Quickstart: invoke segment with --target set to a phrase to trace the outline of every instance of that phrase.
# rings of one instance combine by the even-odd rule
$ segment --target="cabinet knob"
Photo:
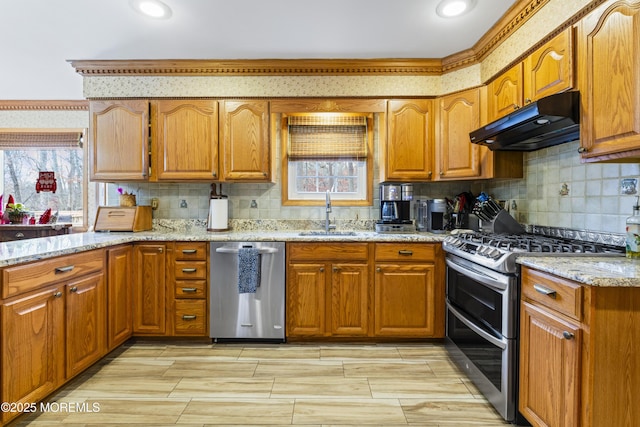
[[[567,331],[563,331],[563,338],[569,340],[574,338],[574,334],[570,332]]]
[[[513,110],[517,110],[521,108],[519,105],[514,105],[513,108]]]
[[[54,298],[60,298],[62,296],[62,292],[58,291],[53,294]]]
[[[78,291],[78,290],[77,286],[74,286],[70,288],[70,292],[74,293]]]
[[[381,272],[381,268],[379,267],[377,267],[376,270],[376,272]]]
[[[325,270],[324,267],[320,267],[319,271],[322,272],[326,271]]]
[[[213,171],[215,172],[212,172],[212,175],[214,178],[217,177],[217,172]]]
[[[528,98],[527,98],[524,100],[525,104],[528,104],[532,102],[532,100]]]
[[[163,248],[161,246],[159,249],[158,247],[158,252],[162,253],[163,252]]]
[[[428,171],[428,176],[431,177],[432,175],[432,171]]]
[[[332,269],[334,273],[335,272],[339,271],[339,268],[334,266]]]
[[[440,176],[443,176],[444,174],[443,170],[442,172],[441,170],[439,173]]]
[[[582,147],[582,146],[578,148],[578,153],[583,153],[587,152],[587,148],[586,147]]]

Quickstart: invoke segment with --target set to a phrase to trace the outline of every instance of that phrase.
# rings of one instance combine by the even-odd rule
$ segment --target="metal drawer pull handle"
[[[556,291],[547,287],[538,284],[534,284],[534,286],[533,286],[536,291],[540,293],[548,296],[555,299],[556,297]]]
[[[184,268],[183,267],[182,272],[187,273],[192,273],[197,271],[197,269],[195,268]]]
[[[72,271],[74,269],[74,265],[69,265],[71,266],[59,267],[55,268],[55,273],[63,273]]]
[[[399,250],[398,253],[400,255],[409,255],[409,256],[413,255],[413,251],[409,250]]]
[[[123,211],[109,211],[107,215],[109,217],[122,217],[126,215],[127,214]]]
[[[182,318],[184,320],[194,320],[198,317],[195,315],[183,315]]]
[[[182,253],[185,254],[193,254],[197,252],[197,250],[195,249],[186,249],[182,250]]]
[[[197,292],[197,288],[192,288],[194,287],[189,288],[183,287],[182,290],[185,293],[193,293]]]
[[[25,236],[24,233],[20,232],[17,232],[15,236],[17,238],[21,238]]]
[[[254,327],[254,325],[252,324],[246,324],[244,323],[239,326],[244,327]]]
[[[574,334],[567,331],[563,331],[563,337],[568,340],[572,339],[574,338]]]

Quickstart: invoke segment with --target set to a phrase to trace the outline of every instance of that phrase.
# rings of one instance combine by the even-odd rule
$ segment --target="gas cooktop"
[[[447,252],[469,260],[493,270],[508,273],[517,273],[516,257],[520,255],[546,256],[555,255],[569,256],[590,255],[620,256],[625,254],[624,247],[571,239],[530,234],[461,233],[449,236],[443,241],[443,249]]]

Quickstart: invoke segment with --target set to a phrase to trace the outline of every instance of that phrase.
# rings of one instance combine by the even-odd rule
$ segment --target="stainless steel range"
[[[446,346],[451,356],[459,367],[464,370],[477,387],[508,422],[529,425],[517,412],[519,303],[520,293],[520,270],[515,258],[521,255],[624,255],[625,247],[556,236],[546,236],[522,232],[518,233],[494,233],[494,229],[519,229],[512,224],[503,225],[494,223],[497,218],[505,219],[506,212],[502,211],[489,218],[490,227],[483,227],[484,232],[465,233],[449,236],[442,243],[446,254]]]

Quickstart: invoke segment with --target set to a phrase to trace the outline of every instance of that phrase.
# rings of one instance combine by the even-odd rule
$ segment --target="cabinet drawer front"
[[[206,300],[175,300],[175,335],[206,335],[207,331],[206,324]]]
[[[577,283],[538,271],[533,270],[526,268],[522,268],[522,295],[530,300],[537,302],[560,313],[577,320],[581,320],[582,314],[582,306],[583,286]]]
[[[310,243],[294,243],[287,246],[287,252],[291,261],[306,261],[329,260],[351,261],[354,260],[368,260],[368,243]]]
[[[175,260],[206,260],[207,256],[207,243],[203,242],[176,242],[175,245]]]
[[[30,263],[24,264],[17,266],[5,268],[2,272],[2,298],[6,298],[39,288],[45,285],[70,280],[97,271],[102,271],[104,268],[104,250],[96,250]]]
[[[206,280],[177,280],[175,283],[175,298],[179,298],[200,299],[206,298],[206,294],[207,284]]]
[[[205,279],[207,270],[205,261],[175,261],[175,268],[174,273],[176,279]]]
[[[433,262],[435,260],[436,252],[436,244],[430,244],[412,243],[408,244],[388,243],[376,243],[375,248],[375,261],[429,261]]]

